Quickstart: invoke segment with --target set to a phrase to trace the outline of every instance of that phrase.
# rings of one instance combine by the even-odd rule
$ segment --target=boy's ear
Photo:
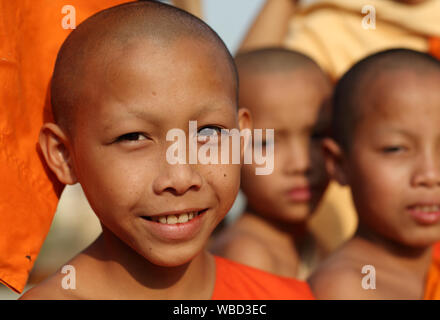
[[[60,182],[64,184],[75,184],[77,180],[73,167],[71,155],[67,146],[68,141],[67,137],[61,128],[57,125],[53,123],[44,123],[40,131],[39,142],[42,153],[48,166],[57,177]]]
[[[347,185],[348,181],[347,176],[345,170],[345,156],[344,152],[340,146],[337,142],[330,138],[325,138],[322,143],[322,147],[324,155],[326,168],[327,172],[331,178],[337,181],[341,185]]]
[[[249,133],[241,138],[240,155],[240,162],[242,165],[245,151],[245,149],[251,147],[252,140],[252,128],[253,130],[252,119],[251,114],[249,110],[245,108],[240,108],[238,112],[238,119],[239,129],[240,131],[247,130],[248,132]]]

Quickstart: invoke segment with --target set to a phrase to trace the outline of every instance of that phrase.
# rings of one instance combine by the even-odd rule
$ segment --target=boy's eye
[[[139,132],[135,132],[131,133],[125,134],[117,138],[116,142],[131,141],[137,141],[146,140],[147,138],[145,135]]]
[[[394,153],[401,152],[405,150],[405,148],[401,146],[388,146],[386,147],[385,147],[381,150],[385,153]]]
[[[222,128],[215,126],[207,126],[198,130],[198,135],[205,136],[209,136],[214,134],[215,131],[217,134],[221,133],[221,130]]]
[[[311,139],[314,140],[320,140],[326,137],[326,134],[322,132],[314,132],[313,134],[312,132]]]
[[[219,136],[223,133],[222,130],[223,128],[216,126],[207,126],[200,128],[197,133],[198,140],[202,141],[206,141],[206,138],[211,137],[216,135]]]

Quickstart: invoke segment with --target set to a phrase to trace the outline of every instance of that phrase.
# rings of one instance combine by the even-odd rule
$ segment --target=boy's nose
[[[420,156],[420,160],[413,176],[413,185],[427,187],[431,188],[433,187],[440,186],[440,162],[438,158],[434,159],[434,156],[425,155],[424,156]]]
[[[286,151],[286,157],[284,165],[284,170],[285,174],[293,175],[294,174],[304,174],[310,171],[310,157],[308,147],[305,143],[297,142],[295,143],[291,143],[290,146],[289,151]]]
[[[158,174],[153,183],[153,191],[157,194],[161,194],[165,192],[169,192],[175,195],[181,195],[185,193],[190,190],[199,190],[202,184],[202,179],[199,173],[194,169],[192,165],[186,164],[170,164],[166,163],[160,170],[159,174]]]

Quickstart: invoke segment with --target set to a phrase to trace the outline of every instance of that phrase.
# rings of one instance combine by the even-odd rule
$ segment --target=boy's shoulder
[[[216,262],[216,282],[214,292],[212,299],[217,300],[229,299],[236,300],[269,300],[273,299],[286,300],[292,300],[296,299],[301,300],[315,299],[307,283],[295,279],[277,276],[273,274],[223,258],[215,256]]]
[[[368,267],[373,263],[365,254],[365,259],[359,255],[359,248],[349,240],[348,243],[327,258],[307,280],[313,292],[317,299],[377,299],[377,290],[369,290],[375,279],[369,277],[375,277],[375,270]]]
[[[256,235],[246,232],[241,232],[237,230],[227,230],[218,237],[215,241],[211,251],[216,254],[236,262],[241,263],[260,269],[268,271],[274,270],[276,267],[276,262],[269,246]]]
[[[313,292],[317,299],[353,299],[353,297],[359,297],[359,299],[364,299],[361,297],[368,293],[362,287],[362,274],[354,265],[346,261],[337,261],[332,263],[328,263],[318,268],[307,280]]]
[[[82,298],[78,294],[77,290],[68,289],[64,289],[62,283],[62,278],[58,274],[54,274],[47,279],[42,282],[43,283],[38,284],[24,293],[18,300],[77,300]]]
[[[82,252],[75,257],[46,279],[23,294],[19,300],[78,300],[89,299],[96,296],[96,288],[103,288],[97,284],[102,281],[102,276],[103,272],[98,267],[91,258]]]

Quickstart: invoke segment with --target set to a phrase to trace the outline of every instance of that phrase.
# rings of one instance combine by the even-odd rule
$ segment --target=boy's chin
[[[404,237],[401,241],[406,245],[409,247],[416,249],[421,249],[433,246],[435,243],[440,242],[440,230],[437,235],[433,235],[425,234],[415,235],[411,237]]]
[[[161,267],[177,267],[182,266],[192,261],[196,257],[203,251],[203,247],[193,246],[187,248],[166,248],[162,250],[158,250],[155,252],[151,252],[151,251],[143,253],[142,256],[152,264]]]
[[[304,206],[299,206],[293,210],[287,210],[280,216],[281,220],[282,220],[287,223],[297,224],[304,223],[312,216],[312,213],[310,209],[307,205],[302,205]]]
[[[386,239],[388,239],[395,243],[417,250],[421,249],[425,249],[431,246],[440,241],[440,229],[436,232],[431,232],[434,230],[425,230],[416,228],[420,230],[405,230],[408,231],[403,233],[399,230],[393,234],[391,233],[383,233],[379,231],[377,232],[380,234]]]

